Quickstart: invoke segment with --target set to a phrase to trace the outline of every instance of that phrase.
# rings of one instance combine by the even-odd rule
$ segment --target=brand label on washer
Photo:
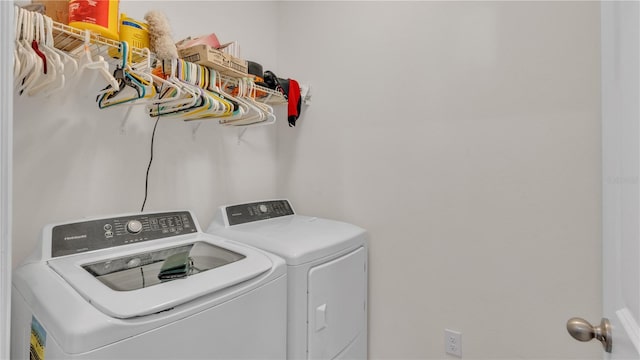
[[[30,359],[41,360],[45,360],[46,336],[46,331],[35,317],[36,316],[32,316],[31,332],[30,341]]]
[[[61,224],[53,227],[51,238],[51,256],[56,257],[109,248],[158,239],[197,232],[194,220],[188,211],[172,212],[134,215],[85,221],[76,223]]]

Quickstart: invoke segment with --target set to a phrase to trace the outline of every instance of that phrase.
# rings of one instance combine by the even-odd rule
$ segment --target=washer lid
[[[292,215],[281,217],[225,227],[220,221],[214,221],[209,228],[208,232],[257,247],[280,256],[285,259],[288,265],[298,265],[319,259],[348,249],[352,249],[363,245],[366,241],[366,231],[358,226],[342,222],[314,217],[298,215]]]
[[[131,247],[128,251],[102,251],[58,258],[47,261],[48,265],[63,278],[85,299],[107,315],[118,318],[129,318],[147,315],[166,310],[200,297],[232,286],[255,277],[271,269],[274,265],[265,254],[255,249],[224,241],[213,236],[199,235],[168,242]]]

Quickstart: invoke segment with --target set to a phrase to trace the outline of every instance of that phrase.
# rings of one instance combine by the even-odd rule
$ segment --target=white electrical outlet
[[[456,356],[462,358],[462,343],[461,336],[462,336],[461,332],[456,331],[447,329],[445,329],[445,353]]]

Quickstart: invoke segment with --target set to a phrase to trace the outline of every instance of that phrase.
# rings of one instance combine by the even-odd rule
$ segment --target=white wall
[[[92,216],[139,211],[143,201],[145,173],[149,159],[151,134],[155,122],[144,113],[143,107],[134,109],[122,132],[121,127],[127,107],[116,107],[99,110],[95,102],[95,92],[105,85],[99,82],[90,85],[85,76],[79,84],[67,87],[69,92],[54,95],[49,98],[15,96],[14,215],[15,236],[13,256],[15,266],[29,255],[39,238],[42,225]],[[211,221],[216,207],[223,204],[272,197],[275,192],[275,127],[249,128],[238,144],[239,129],[221,127],[214,121],[203,123],[193,137],[192,125],[183,122],[160,120],[155,139],[154,159],[150,173],[149,194],[145,210],[193,209],[204,228]],[[258,30],[250,24],[262,22],[263,17],[275,17],[275,7],[269,2],[169,2],[129,1],[121,1],[120,10],[130,17],[142,20],[147,11],[153,9],[164,12],[171,24],[175,40],[215,32],[222,42],[238,40],[244,57],[260,62],[267,68],[275,66],[276,27],[271,25]],[[222,16],[229,13],[243,14],[241,18]],[[282,106],[275,109],[279,114],[285,110]]]
[[[640,195],[640,130],[639,126],[640,112],[640,2],[616,2],[601,2],[602,64],[602,91],[603,221],[603,298],[604,316],[611,320],[613,343],[613,359],[640,359],[640,329],[638,325],[640,321]]]
[[[11,96],[4,95],[10,94],[13,86],[13,69],[11,60],[13,56],[12,47],[15,39],[14,28],[5,25],[0,31],[0,94],[4,94],[0,97],[0,359],[4,359],[9,357],[11,313],[10,311],[11,295],[12,258],[11,243],[12,192],[11,181],[12,155],[12,134],[13,106]],[[0,23],[9,25],[14,23],[13,18],[13,8],[10,2],[0,2]]]
[[[299,212],[346,220],[367,228],[371,234],[370,273],[370,354],[372,358],[445,358],[443,329],[461,330],[464,359],[581,359],[601,357],[599,343],[579,344],[568,335],[564,325],[571,315],[597,320],[601,315],[600,209],[601,201],[600,160],[599,3],[593,2],[287,2],[280,5],[278,66],[283,76],[297,77],[312,85],[313,103],[293,130],[280,123],[278,138],[279,194],[288,196]]]
[[[151,7],[165,11],[174,26],[175,38],[215,31],[222,40],[239,40],[245,57],[256,60],[283,77],[291,77],[312,85],[313,101],[296,128],[289,128],[283,120],[273,127],[250,129],[238,146],[237,131],[205,122],[193,138],[189,124],[161,121],[158,129],[147,209],[192,208],[203,225],[209,223],[217,204],[278,196],[289,197],[299,212],[351,221],[371,231],[370,278],[370,354],[372,358],[444,358],[443,328],[462,330],[464,359],[580,359],[600,357],[599,345],[576,343],[564,330],[565,321],[576,314],[592,320],[600,317],[600,182],[599,19],[598,4],[589,2],[169,2],[122,2],[122,11],[138,19]],[[97,110],[90,91],[81,86],[64,96],[47,99],[15,98],[14,263],[20,262],[32,249],[44,224],[92,215],[137,211],[141,203],[153,121],[137,110],[120,133],[124,109]]]

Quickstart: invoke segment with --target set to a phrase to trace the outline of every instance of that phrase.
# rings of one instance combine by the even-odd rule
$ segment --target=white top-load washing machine
[[[190,211],[135,214],[93,219],[46,226],[43,231],[42,245],[33,257],[15,270],[13,279],[11,353],[12,359],[138,359],[144,358],[196,359],[283,359],[286,355],[286,266],[283,259],[258,249],[202,232]]]
[[[308,216],[296,215],[287,200],[271,200],[222,207],[207,232],[225,237],[260,248],[284,258],[287,264],[288,280],[288,323],[287,358],[292,359],[367,359],[367,273],[368,235],[362,228],[342,222]]]

